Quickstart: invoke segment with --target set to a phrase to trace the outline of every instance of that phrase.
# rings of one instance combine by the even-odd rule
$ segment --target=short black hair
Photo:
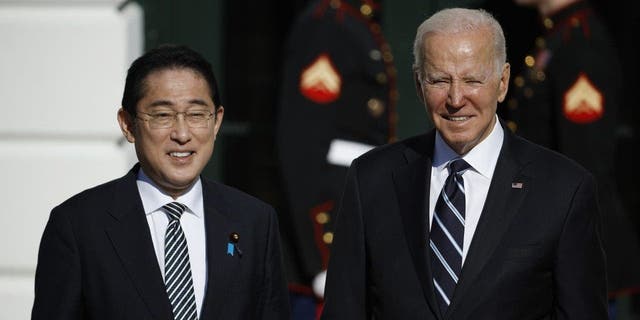
[[[222,104],[215,76],[210,63],[194,50],[184,45],[164,44],[150,50],[135,60],[128,69],[122,101],[122,106],[130,115],[136,115],[136,105],[143,96],[145,92],[145,81],[148,75],[154,72],[170,69],[189,69],[199,74],[207,81],[209,88],[212,100],[216,109]]]

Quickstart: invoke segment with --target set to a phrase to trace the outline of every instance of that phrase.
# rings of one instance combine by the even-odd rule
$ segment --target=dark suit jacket
[[[439,313],[432,282],[431,259],[428,248],[428,198],[435,132],[430,133],[373,150],[353,162],[348,175],[337,223],[337,227],[329,263],[325,305],[322,319],[422,319],[607,319],[605,262],[601,241],[601,224],[593,176],[571,160],[515,136],[506,129],[504,141],[484,207],[447,314]]]
[[[173,319],[170,305],[154,251],[149,229],[136,183],[137,166],[123,177],[80,193],[53,209],[41,241],[35,283],[35,299],[31,319],[95,319],[116,320]],[[207,244],[208,280],[200,319],[288,319],[289,310],[287,293],[282,271],[277,220],[274,210],[265,203],[229,187],[202,178]],[[227,255],[227,246],[231,232],[237,232],[240,236],[239,245],[243,255]]]

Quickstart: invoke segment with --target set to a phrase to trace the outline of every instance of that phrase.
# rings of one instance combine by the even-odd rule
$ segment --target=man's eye
[[[202,119],[206,117],[207,115],[207,113],[205,112],[190,112],[186,114],[188,115],[187,116],[194,119]]]
[[[173,115],[172,114],[167,112],[168,113],[163,112],[161,113],[155,113],[151,116],[157,119],[168,119],[173,117]]]

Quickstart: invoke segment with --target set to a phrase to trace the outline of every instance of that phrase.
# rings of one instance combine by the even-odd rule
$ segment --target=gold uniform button
[[[535,41],[537,47],[542,49],[546,47],[546,42],[544,38],[542,37],[537,37]]]
[[[326,224],[329,220],[329,215],[325,212],[321,212],[317,214],[315,218],[316,218],[316,222],[320,224]]]
[[[533,67],[535,64],[535,60],[533,56],[529,55],[528,54],[525,58],[525,64],[529,67]]]
[[[545,28],[549,29],[553,28],[554,24],[552,20],[549,18],[545,18],[543,22],[543,23],[545,27]]]
[[[373,11],[370,5],[364,4],[360,7],[360,11],[363,15],[368,17],[371,16],[371,15]]]
[[[331,244],[333,240],[333,233],[331,232],[327,232],[323,234],[323,241],[327,244]]]
[[[376,81],[380,84],[386,84],[388,79],[387,78],[386,74],[383,72],[379,72],[381,73],[376,74]]]
[[[539,71],[537,72],[536,73],[536,79],[541,82],[545,80],[546,78],[546,76],[544,72],[543,71]]]
[[[384,107],[384,102],[376,98],[372,98],[368,100],[367,105],[368,110],[371,115],[376,118],[381,116],[384,112],[385,106]]]

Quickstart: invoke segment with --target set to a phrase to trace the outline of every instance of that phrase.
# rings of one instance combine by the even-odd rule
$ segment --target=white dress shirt
[[[464,263],[486,199],[503,141],[504,133],[496,115],[496,122],[489,136],[482,141],[462,157],[471,167],[463,173],[465,192],[465,223],[463,245],[462,263]],[[429,197],[429,228],[431,225],[436,203],[449,173],[447,167],[449,161],[461,157],[446,144],[437,131],[435,143],[434,158],[431,171]]]
[[[181,217],[180,221],[187,243],[192,274],[198,318],[200,317],[207,279],[206,241],[202,187],[200,179],[195,183],[187,193],[175,199],[161,191],[153,181],[140,168],[137,179],[137,184],[149,227],[158,263],[164,280],[164,264],[165,234],[169,221],[166,213],[161,209],[163,205],[176,201],[188,206],[186,210]]]

